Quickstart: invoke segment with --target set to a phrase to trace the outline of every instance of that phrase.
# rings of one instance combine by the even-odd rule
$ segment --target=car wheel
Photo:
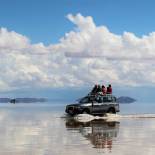
[[[84,109],[82,113],[83,114],[90,114],[90,113],[89,109]]]
[[[71,107],[68,111],[69,115],[74,116],[75,114],[73,107],[72,109]]]
[[[116,112],[115,108],[109,108],[108,113],[115,114],[116,114]]]

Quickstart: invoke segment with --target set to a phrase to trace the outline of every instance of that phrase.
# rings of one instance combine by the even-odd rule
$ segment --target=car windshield
[[[81,99],[80,98],[79,103],[88,103],[89,102],[89,98],[87,97],[85,97]]]

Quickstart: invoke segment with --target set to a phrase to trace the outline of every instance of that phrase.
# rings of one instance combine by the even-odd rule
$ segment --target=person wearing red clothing
[[[106,89],[104,85],[102,85],[102,94],[105,95],[106,93]]]
[[[112,94],[112,87],[110,83],[109,86],[107,88],[107,94]]]

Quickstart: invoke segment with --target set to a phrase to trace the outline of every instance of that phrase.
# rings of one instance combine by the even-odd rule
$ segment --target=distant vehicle
[[[79,114],[83,114],[83,113],[95,115],[104,115],[106,113],[111,113],[116,114],[114,113],[119,112],[119,105],[116,101],[116,97],[111,94],[101,95],[97,94],[99,95],[89,95],[82,98],[78,100],[76,104],[71,104],[66,106],[66,113],[67,113],[72,116]]]
[[[16,99],[11,99],[10,102],[11,103],[15,104],[16,103]]]

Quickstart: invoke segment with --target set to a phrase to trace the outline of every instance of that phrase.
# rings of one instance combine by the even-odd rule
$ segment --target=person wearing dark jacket
[[[98,85],[96,84],[93,88],[91,92],[91,94],[96,94],[98,89]]]
[[[97,92],[97,93],[102,92],[102,89],[100,85],[98,85]]]

